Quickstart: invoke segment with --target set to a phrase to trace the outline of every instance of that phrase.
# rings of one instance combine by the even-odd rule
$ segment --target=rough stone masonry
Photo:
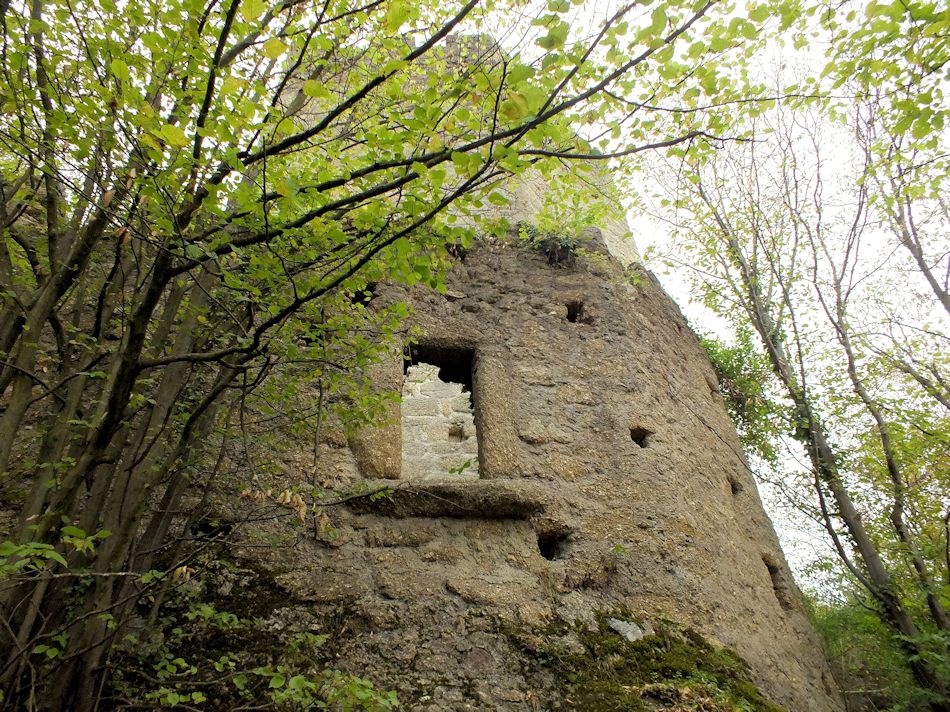
[[[410,303],[420,339],[369,374],[378,386],[404,394],[386,423],[360,431],[348,441],[332,438],[322,445],[325,481],[387,483],[394,491],[385,498],[355,498],[333,510],[334,541],[304,543],[282,556],[248,547],[299,607],[322,620],[346,620],[334,640],[334,664],[398,691],[405,709],[434,711],[569,709],[552,677],[530,665],[510,631],[540,631],[556,620],[594,626],[597,612],[627,610],[610,624],[621,635],[669,619],[741,654],[764,693],[791,712],[831,712],[842,708],[819,643],[800,607],[798,594],[744,458],[705,353],[673,303],[645,269],[621,266],[594,231],[583,255],[568,263],[552,264],[543,253],[516,240],[481,240],[450,270],[447,293],[379,286],[370,309],[398,299]],[[459,469],[477,454],[476,466]]]

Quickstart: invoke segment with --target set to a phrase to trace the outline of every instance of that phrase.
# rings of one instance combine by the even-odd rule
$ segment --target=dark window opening
[[[583,302],[577,301],[571,301],[566,304],[567,308],[567,318],[569,322],[574,323],[583,322],[585,321],[584,308]]]
[[[464,426],[460,423],[452,423],[449,428],[448,439],[453,442],[464,442],[466,438],[464,430]]]
[[[738,480],[733,477],[729,477],[728,479],[732,495],[735,496],[739,494],[743,491],[744,487]]]
[[[368,305],[372,299],[376,296],[376,288],[377,286],[375,282],[371,282],[366,284],[364,288],[360,290],[356,290],[353,294],[352,299],[352,303],[355,304]]]
[[[654,434],[653,431],[641,426],[634,426],[630,428],[630,433],[631,439],[640,447],[645,449],[648,445],[648,439]]]
[[[461,262],[464,262],[468,252],[468,249],[464,248],[460,242],[456,242],[446,246],[446,252],[453,258]]]
[[[473,389],[473,377],[474,351],[471,349],[424,344],[413,344],[407,348],[404,357],[404,374],[407,374],[410,367],[421,363],[430,364],[439,368],[438,377],[441,381],[462,384],[464,390],[471,396]]]
[[[771,580],[774,593],[782,609],[787,610],[794,608],[794,600],[790,580],[786,571],[770,555],[766,555],[761,558],[768,571]]]
[[[569,536],[569,532],[563,531],[555,531],[538,533],[538,546],[541,556],[546,559],[552,561],[564,558],[566,551]]]

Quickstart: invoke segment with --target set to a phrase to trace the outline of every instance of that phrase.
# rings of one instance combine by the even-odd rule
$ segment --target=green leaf
[[[45,554],[46,558],[50,559],[58,563],[64,567],[68,566],[67,562],[62,555],[55,551],[50,551]]]
[[[166,124],[161,127],[157,133],[165,142],[174,146],[181,147],[187,144],[187,139],[181,128],[171,124]]]
[[[661,4],[654,9],[651,15],[651,25],[650,29],[653,36],[659,36],[665,31],[667,24],[667,14],[665,6]]]
[[[507,118],[516,121],[528,115],[530,111],[527,99],[522,93],[512,93],[506,100],[502,102],[499,108],[501,114]]]
[[[409,18],[410,14],[410,4],[404,0],[391,0],[387,7],[386,13],[384,17],[384,25],[387,30],[393,32],[398,31]]]
[[[275,37],[273,37],[264,42],[263,47],[263,51],[265,56],[271,59],[276,59],[283,55],[288,48],[288,46],[282,39]]]
[[[267,10],[267,4],[265,0],[243,0],[240,10],[241,17],[249,22],[254,22]]]
[[[321,99],[331,96],[329,92],[324,84],[315,80],[307,80],[303,82],[302,90],[305,95],[309,97]]]
[[[754,22],[762,22],[770,16],[771,12],[768,6],[764,4],[760,4],[751,7],[748,13],[748,18]]]
[[[128,81],[130,76],[128,65],[120,59],[115,59],[110,63],[110,67],[114,76],[123,81]]]
[[[563,21],[559,21],[549,28],[548,33],[537,41],[538,45],[547,50],[553,50],[558,49],[564,46],[569,30],[569,26],[567,22]]]
[[[285,197],[293,196],[299,192],[300,186],[294,178],[290,176],[285,176],[278,184],[277,190],[279,194]]]
[[[911,132],[912,137],[916,139],[922,139],[931,134],[932,128],[926,117],[920,117],[912,123]]]

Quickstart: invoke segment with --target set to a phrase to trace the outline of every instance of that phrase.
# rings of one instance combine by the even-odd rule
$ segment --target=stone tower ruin
[[[615,635],[641,634],[668,620],[737,652],[751,667],[751,677],[767,697],[790,712],[830,712],[841,708],[818,641],[800,607],[800,598],[717,388],[717,377],[697,339],[653,276],[638,266],[625,266],[607,249],[614,236],[588,229],[581,254],[557,262],[511,233],[507,239],[480,239],[448,273],[446,293],[379,285],[370,306],[407,301],[417,338],[367,375],[377,387],[402,393],[386,420],[344,439],[328,434],[320,455],[325,480],[366,482],[367,491],[386,493],[347,499],[332,511],[334,539],[284,556],[248,552],[275,571],[274,581],[308,615],[347,621],[333,636],[333,664],[398,692],[406,710],[497,710],[578,709],[555,674],[537,662],[547,634],[571,649],[571,630],[592,630],[607,617]]]

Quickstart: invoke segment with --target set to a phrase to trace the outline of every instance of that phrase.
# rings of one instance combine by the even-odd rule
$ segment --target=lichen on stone
[[[556,621],[542,631],[530,633],[512,630],[508,632],[533,659],[539,668],[551,675],[560,687],[558,698],[549,709],[580,710],[587,712],[651,712],[661,710],[672,712],[784,712],[782,708],[766,699],[751,681],[747,664],[732,651],[713,645],[691,629],[679,627],[672,623],[640,624],[641,628],[654,631],[633,642],[617,632],[610,624],[611,620],[637,621],[626,611],[596,612],[596,628]]]

